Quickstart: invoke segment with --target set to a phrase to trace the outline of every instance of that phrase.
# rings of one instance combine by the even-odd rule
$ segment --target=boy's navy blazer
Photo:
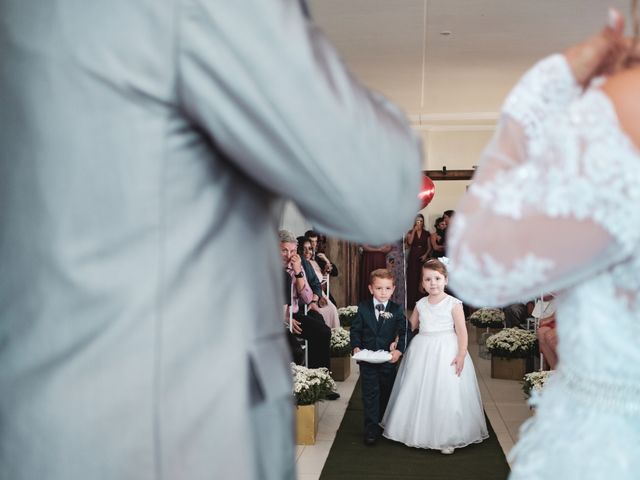
[[[390,318],[377,321],[372,298],[370,300],[361,302],[358,306],[358,312],[353,320],[350,332],[351,347],[376,351],[379,350],[388,350],[391,343],[398,336],[398,340],[397,349],[404,353],[405,348],[406,326],[406,319],[402,308],[396,302],[388,301],[385,311],[394,315]]]

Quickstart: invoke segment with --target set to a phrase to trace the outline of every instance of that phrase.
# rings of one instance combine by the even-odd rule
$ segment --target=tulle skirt
[[[385,437],[413,447],[435,449],[450,447],[458,448],[489,438],[482,403],[472,360],[468,354],[465,359],[464,368],[459,378],[455,373],[455,367],[450,365],[457,353],[458,348],[456,334],[452,331],[437,333],[421,333],[413,339],[402,361],[382,423]]]

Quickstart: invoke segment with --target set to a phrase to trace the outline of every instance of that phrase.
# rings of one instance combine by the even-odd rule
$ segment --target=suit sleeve
[[[359,305],[358,312],[354,318],[350,331],[351,349],[359,348],[363,349],[362,338],[363,331],[364,321],[360,312],[360,307]]]
[[[406,349],[407,324],[406,318],[402,310],[402,308],[398,308],[396,315],[397,320],[398,324],[398,335],[399,339],[398,342],[397,349],[404,353]]]
[[[358,242],[382,243],[395,240],[413,218],[418,206],[417,196],[421,174],[421,145],[402,113],[390,102],[362,86],[343,65],[335,51],[315,25],[304,17],[297,0],[237,0],[230,2],[215,2],[203,0],[176,0],[180,6],[177,60],[179,72],[177,90],[179,106],[214,142],[234,166],[262,188],[294,201],[307,219],[325,233]],[[385,196],[394,202],[379,202],[379,189],[371,185],[384,185]],[[372,216],[371,205],[376,205],[376,214]]]

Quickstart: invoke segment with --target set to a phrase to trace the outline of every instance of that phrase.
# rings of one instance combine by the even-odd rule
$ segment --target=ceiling
[[[363,82],[401,105],[416,125],[466,124],[471,125],[493,124],[503,98],[520,75],[538,59],[552,52],[557,52],[597,31],[606,23],[608,6],[615,6],[626,15],[630,0],[427,0],[308,0],[312,15],[334,44],[347,64]]]

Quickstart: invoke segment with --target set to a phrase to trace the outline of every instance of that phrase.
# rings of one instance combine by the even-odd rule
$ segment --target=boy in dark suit
[[[395,378],[396,363],[404,351],[406,343],[406,320],[402,307],[390,300],[395,288],[393,275],[386,269],[378,269],[371,272],[369,290],[374,298],[360,303],[350,331],[351,346],[354,354],[363,349],[374,350],[391,350],[392,357],[389,362],[376,364],[360,361],[360,372],[364,413],[364,424],[365,428],[364,441],[365,445],[374,445],[382,433],[379,424],[386,408]]]

